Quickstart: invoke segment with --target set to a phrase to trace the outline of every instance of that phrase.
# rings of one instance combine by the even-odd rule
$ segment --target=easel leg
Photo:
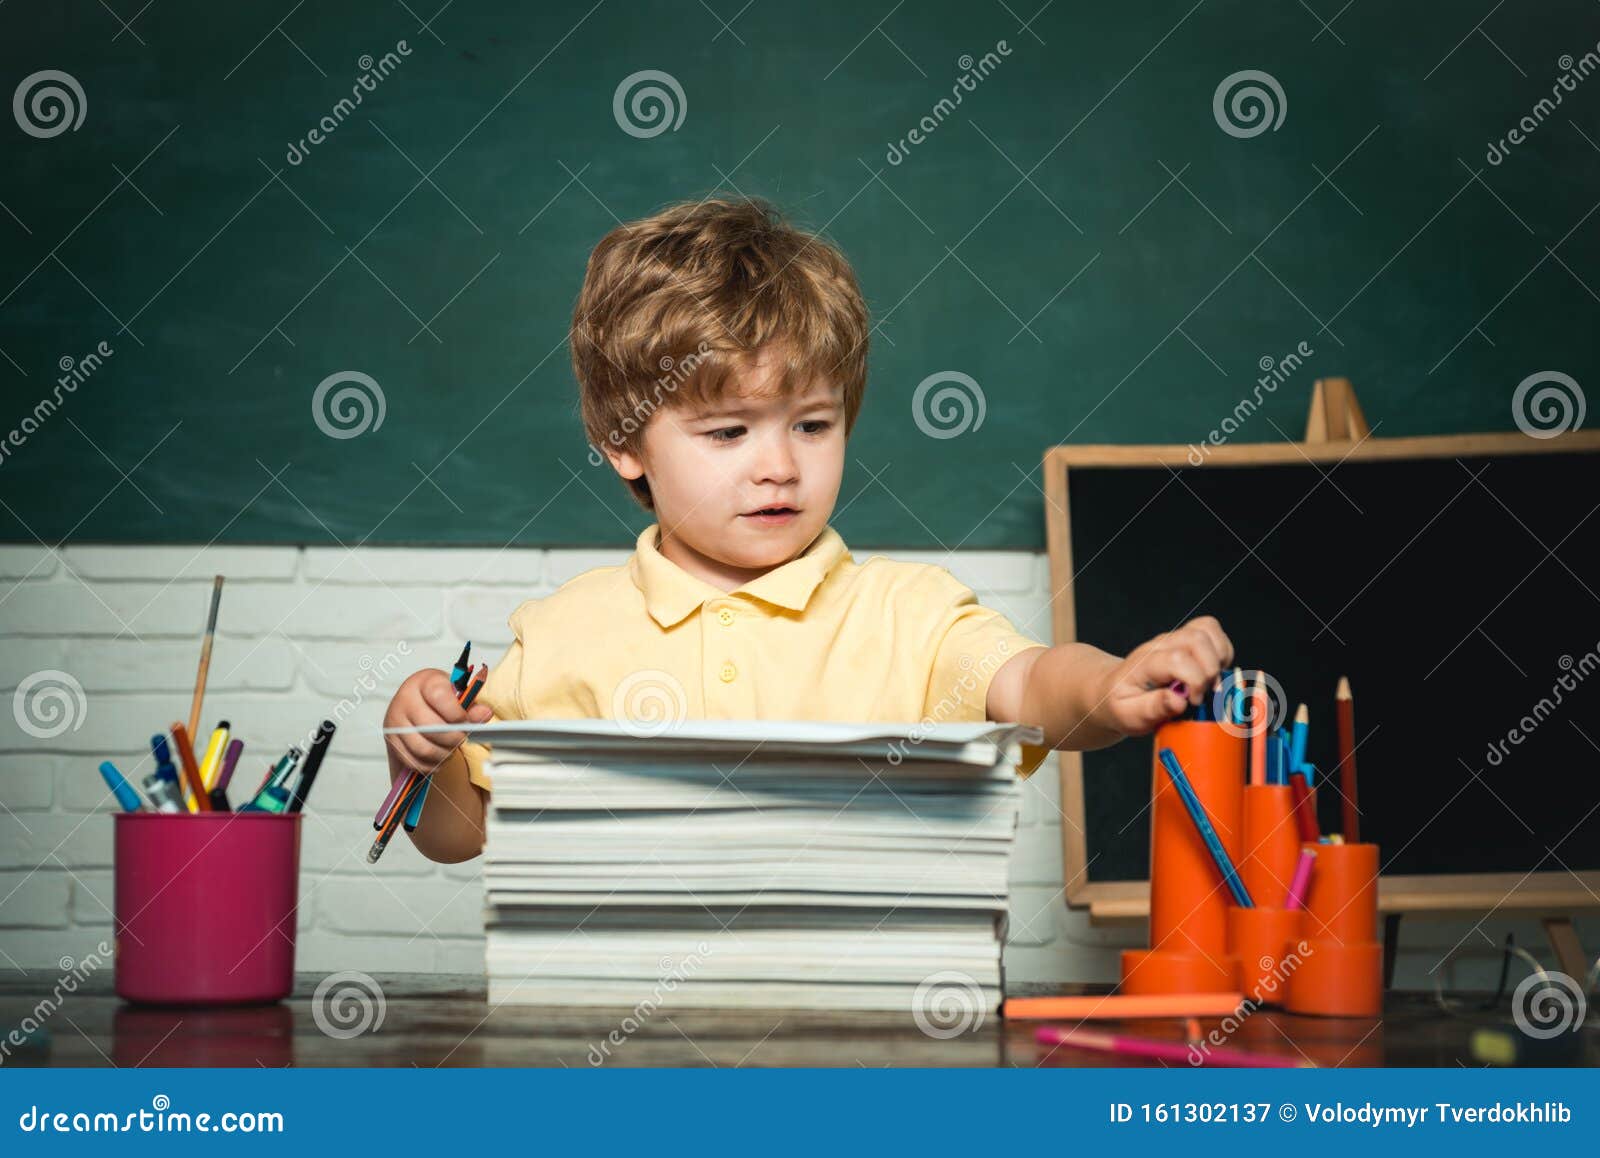
[[[1560,970],[1581,983],[1588,969],[1588,961],[1581,946],[1571,916],[1563,917],[1545,917],[1542,922],[1548,939],[1555,954]]]
[[[1385,991],[1392,989],[1395,964],[1397,953],[1400,921],[1403,914],[1398,912],[1385,915],[1384,934],[1383,967],[1384,987]]]

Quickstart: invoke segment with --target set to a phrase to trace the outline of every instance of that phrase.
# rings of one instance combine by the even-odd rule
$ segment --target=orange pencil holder
[[[1293,810],[1292,789],[1286,785],[1250,785],[1243,789],[1242,816],[1243,850],[1238,866],[1241,879],[1255,904],[1261,907],[1281,907],[1286,900],[1288,888],[1300,854],[1301,843]]]
[[[1243,846],[1242,813],[1247,737],[1232,735],[1217,723],[1185,720],[1165,724],[1156,732],[1153,751],[1150,874],[1150,948],[1122,952],[1122,993],[1232,992],[1237,984],[1238,962],[1229,954],[1227,924],[1232,895],[1156,753],[1169,747],[1178,758],[1227,853],[1237,866]]]
[[[1296,966],[1304,914],[1302,910],[1277,907],[1261,907],[1245,908],[1231,905],[1227,913],[1229,955],[1237,959],[1238,991],[1261,1005],[1282,1006],[1285,1002],[1288,980]]]
[[[1375,843],[1305,845],[1318,853],[1305,902],[1302,925],[1305,950],[1289,978],[1285,1006],[1290,1012],[1333,1016],[1374,1017],[1382,1011],[1383,946],[1377,938],[1379,851]]]

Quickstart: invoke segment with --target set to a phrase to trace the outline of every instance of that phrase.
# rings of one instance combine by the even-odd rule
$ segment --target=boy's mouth
[[[740,517],[751,520],[762,525],[781,525],[793,520],[799,513],[799,509],[785,505],[774,505],[743,513]]]

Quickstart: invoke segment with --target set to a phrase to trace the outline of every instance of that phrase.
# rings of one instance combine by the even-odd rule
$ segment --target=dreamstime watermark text
[[[292,166],[297,166],[309,156],[311,149],[327,140],[364,100],[364,94],[375,92],[379,84],[395,71],[412,52],[406,40],[396,41],[395,48],[376,60],[369,54],[359,58],[358,65],[362,70],[351,90],[351,96],[342,98],[336,102],[328,114],[324,115],[308,133],[297,142],[290,142],[284,158]]]
[[[1558,666],[1561,670],[1548,695],[1542,697],[1511,727],[1503,738],[1491,742],[1487,747],[1486,758],[1489,765],[1497,767],[1503,763],[1513,746],[1520,746],[1561,706],[1567,694],[1575,692],[1580,684],[1592,673],[1600,667],[1600,643],[1576,660],[1566,654],[1559,658]]]
[[[65,396],[73,394],[85,382],[114,354],[114,348],[103,339],[88,353],[76,358],[69,355],[62,356],[56,364],[62,372],[50,394],[40,399],[28,414],[0,440],[0,466],[17,449],[21,448],[30,436],[43,426],[62,406]]]
[[[1600,67],[1600,41],[1596,46],[1575,60],[1570,54],[1564,54],[1557,62],[1562,71],[1550,89],[1551,97],[1542,97],[1499,141],[1490,141],[1484,158],[1490,165],[1497,166],[1508,157],[1512,148],[1525,142],[1563,101],[1564,95],[1574,92],[1579,84]]]
[[[1188,461],[1193,467],[1202,465],[1213,449],[1222,445],[1259,409],[1265,397],[1274,393],[1315,351],[1307,342],[1302,341],[1289,353],[1277,358],[1265,354],[1258,360],[1258,367],[1263,372],[1257,380],[1252,392],[1238,401],[1229,415],[1225,416],[1200,444],[1189,445]]]
[[[941,97],[905,136],[889,144],[885,157],[889,165],[897,166],[907,158],[913,148],[927,140],[963,101],[964,93],[972,93],[1013,52],[1004,39],[996,41],[995,48],[975,60],[970,54],[963,54],[956,62],[962,71],[952,86],[950,97]]]

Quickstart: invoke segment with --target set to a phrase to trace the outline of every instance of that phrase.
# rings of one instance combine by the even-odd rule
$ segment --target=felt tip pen
[[[412,802],[402,822],[404,830],[409,833],[415,830],[421,819],[424,803],[430,788],[432,775],[425,777],[413,795]]]
[[[334,721],[323,719],[312,741],[298,780],[290,796],[288,811],[293,814],[301,812],[316,778],[336,728]]]
[[[160,772],[155,772],[144,778],[143,782],[146,793],[156,810],[161,813],[174,814],[186,812],[183,804],[176,780],[170,777],[164,777]]]
[[[213,792],[227,789],[241,756],[244,745],[240,739],[232,739],[229,744],[221,762],[213,787]]]
[[[304,754],[298,746],[292,746],[280,760],[274,770],[272,779],[267,787],[287,787],[287,783]]]
[[[199,764],[200,778],[208,793],[214,787],[222,758],[228,742],[230,733],[230,722],[222,719],[211,735]]]
[[[453,667],[450,678],[452,685],[458,696],[464,691],[472,671],[470,663],[471,640],[467,640],[458,658]]]
[[[102,761],[99,766],[100,773],[125,812],[136,812],[142,809],[143,801],[137,790],[127,781],[111,761]]]
[[[1296,1058],[1225,1048],[1197,1050],[1187,1043],[1077,1029],[1062,1029],[1043,1025],[1036,1030],[1035,1040],[1040,1045],[1059,1046],[1133,1057],[1142,1057],[1167,1062],[1185,1062],[1191,1065],[1261,1068],[1315,1068],[1315,1063]]]
[[[275,814],[283,814],[289,805],[288,791],[278,786],[268,786],[256,798],[239,810],[241,812],[249,812],[260,811]]]

